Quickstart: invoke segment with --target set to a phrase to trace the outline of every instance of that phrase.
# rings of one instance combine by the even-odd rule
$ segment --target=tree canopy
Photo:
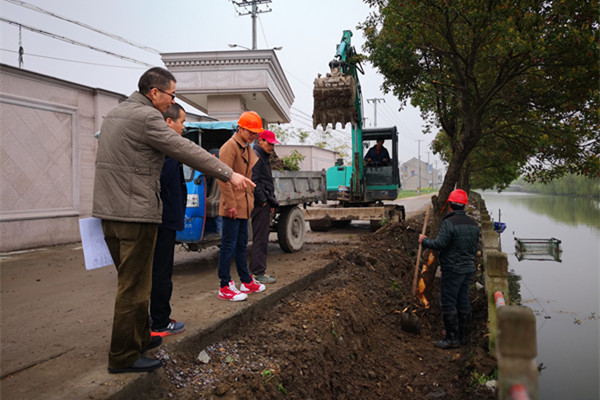
[[[374,10],[360,26],[366,37],[365,49],[371,62],[384,76],[383,91],[394,93],[404,105],[409,99],[429,122],[429,128],[441,131],[433,149],[444,153],[449,166],[438,200],[440,206],[455,185],[468,189],[473,176],[486,187],[494,183],[503,184],[522,173],[527,173],[530,180],[548,180],[566,173],[600,176],[600,130],[598,5],[597,1],[577,0],[541,1],[533,0],[418,0],[412,1],[390,0],[365,0]]]

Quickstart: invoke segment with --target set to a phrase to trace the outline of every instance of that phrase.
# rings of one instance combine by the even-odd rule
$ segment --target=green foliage
[[[305,156],[300,153],[299,151],[295,150],[294,150],[287,156],[282,157],[282,160],[287,169],[293,171],[297,171],[301,168],[299,166],[301,161],[305,160]]]
[[[528,182],[523,178],[517,179],[513,184],[520,186],[522,191],[545,194],[556,195],[581,196],[589,196],[597,199],[600,198],[600,178],[594,177],[588,177],[579,175],[569,174],[544,184],[539,182],[534,183]]]
[[[385,0],[364,0],[376,10],[360,26],[366,38],[364,49],[369,53],[369,59],[384,76],[384,90],[395,94],[405,105],[409,98],[427,120],[427,129],[440,132],[433,148],[450,164],[438,200],[443,202],[456,183],[468,187],[471,182],[480,187],[505,186],[520,172],[527,172],[529,180],[547,181],[570,172],[591,176],[600,176],[600,116],[599,65],[598,2],[589,0],[569,0],[540,2],[535,0],[515,1],[474,2],[466,0],[441,1],[435,0],[392,2]]]

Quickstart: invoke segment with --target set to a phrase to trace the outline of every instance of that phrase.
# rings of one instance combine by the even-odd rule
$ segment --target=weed
[[[332,320],[331,325],[331,332],[333,336],[333,337],[337,339],[338,337],[338,336],[335,330],[335,324]]]
[[[484,385],[489,381],[493,380],[497,380],[498,374],[497,368],[496,370],[495,368],[491,375],[481,374],[475,371],[471,373],[471,384],[472,386],[477,385]]]
[[[284,385],[280,383],[277,385],[277,389],[282,393],[285,395],[287,395],[288,394],[287,389],[286,390],[284,386],[282,386]]]
[[[267,383],[273,379],[275,378],[275,376],[272,369],[264,369],[261,373],[261,377],[263,378],[265,383]],[[284,387],[282,383],[279,383],[275,380],[277,390],[284,394],[285,395],[289,394],[288,393],[287,389]]]

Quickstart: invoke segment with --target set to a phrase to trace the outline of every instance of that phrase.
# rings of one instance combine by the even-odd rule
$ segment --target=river
[[[536,316],[538,354],[536,362],[541,369],[539,379],[540,399],[563,399],[598,400],[600,391],[599,376],[600,343],[599,280],[600,258],[600,202],[594,199],[576,198],[519,193],[500,193],[485,191],[482,195],[492,219],[497,222],[499,217],[507,226],[501,237],[502,251],[508,255],[509,271],[520,278],[520,292],[522,305],[531,308]],[[515,254],[514,237],[521,238],[560,239],[562,248],[561,261],[548,260],[542,261],[526,259],[519,261]]]

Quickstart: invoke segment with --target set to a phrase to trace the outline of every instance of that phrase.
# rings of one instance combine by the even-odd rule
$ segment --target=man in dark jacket
[[[234,188],[244,190],[255,185],[250,180],[239,174],[194,143],[177,135],[166,123],[162,114],[174,103],[176,84],[174,76],[167,69],[156,67],[148,70],[140,78],[137,91],[107,114],[102,123],[96,157],[92,216],[100,218],[106,242],[118,272],[118,286],[116,294],[108,368],[110,373],[151,371],[161,367],[160,360],[144,357],[142,352],[160,344],[160,337],[152,338],[148,312],[151,290],[152,264],[158,224],[162,222],[162,205],[159,194],[159,177],[166,155],[216,178],[230,183]]]
[[[419,242],[426,248],[440,251],[439,258],[442,273],[440,289],[441,293],[441,309],[446,332],[445,338],[435,343],[435,347],[446,348],[454,348],[467,343],[468,327],[471,309],[469,294],[470,285],[476,269],[475,264],[475,258],[478,248],[480,231],[477,223],[465,214],[464,208],[468,203],[468,198],[465,191],[458,189],[450,193],[447,202],[450,212],[444,219],[437,238],[433,240],[428,238],[424,235],[419,235]]]
[[[170,301],[173,287],[172,280],[176,231],[184,230],[185,211],[187,199],[187,190],[183,172],[183,167],[181,163],[171,158],[166,155],[160,178],[160,196],[163,204],[162,223],[159,225],[154,253],[152,279],[152,288],[150,302],[150,309],[152,336],[166,336],[184,332],[185,324],[180,321],[176,321],[170,318],[171,312]],[[179,104],[175,103],[163,114],[167,125],[181,136],[184,130],[185,112]]]
[[[275,144],[280,143],[275,139],[275,134],[271,131],[265,130],[260,135],[258,139],[258,146],[254,146],[254,151],[258,157],[258,162],[253,166],[252,180],[256,185],[254,192],[254,208],[251,215],[252,219],[252,226],[253,238],[250,264],[249,269],[256,280],[262,283],[272,283],[277,282],[275,278],[266,274],[266,263],[268,242],[268,238],[270,230],[270,215],[279,204],[275,197],[273,181],[269,158]]]
[[[370,148],[364,158],[368,166],[384,166],[389,165],[390,159],[389,153],[387,149],[383,147],[384,139],[377,139],[376,145]]]

